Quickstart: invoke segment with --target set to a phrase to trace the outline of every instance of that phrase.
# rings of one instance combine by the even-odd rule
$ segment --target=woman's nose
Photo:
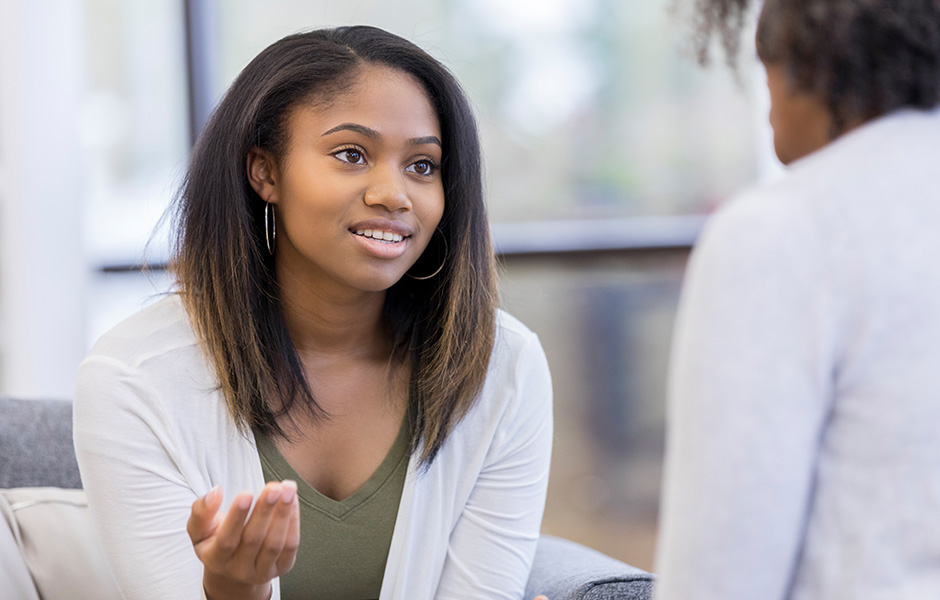
[[[381,206],[392,212],[404,210],[411,210],[412,206],[406,190],[406,184],[403,174],[399,173],[396,168],[388,167],[373,168],[372,178],[364,195],[364,202],[370,206]]]

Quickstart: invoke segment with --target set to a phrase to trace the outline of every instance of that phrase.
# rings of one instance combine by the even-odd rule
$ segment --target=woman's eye
[[[436,166],[435,164],[428,160],[420,160],[409,166],[408,170],[417,174],[426,176],[432,174]]]
[[[361,164],[363,161],[363,157],[361,152],[355,149],[346,149],[333,154],[340,160],[353,164]]]

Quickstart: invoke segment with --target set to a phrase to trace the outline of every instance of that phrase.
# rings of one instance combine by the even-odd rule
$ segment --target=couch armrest
[[[539,594],[544,594],[551,600],[649,600],[652,596],[654,578],[652,574],[636,568],[579,544],[555,537],[543,535],[540,539],[526,591],[525,598],[530,600]]]

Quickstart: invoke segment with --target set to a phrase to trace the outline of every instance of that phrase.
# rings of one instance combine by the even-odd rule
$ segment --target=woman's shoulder
[[[178,294],[169,294],[120,322],[100,337],[89,352],[86,359],[95,357],[115,360],[129,367],[136,367],[149,360],[180,349],[198,346],[198,342],[180,298]]]
[[[514,316],[502,309],[497,309],[496,314],[496,323],[498,332],[507,334],[520,339],[530,339],[537,338],[536,334]]]
[[[494,360],[503,362],[514,359],[536,350],[541,353],[541,345],[537,334],[530,329],[519,320],[504,310],[500,309],[496,313],[496,337],[494,345]]]
[[[213,373],[190,324],[186,311],[178,295],[171,294],[123,320],[99,338],[79,367],[76,380],[75,402],[77,407],[108,406],[117,403],[133,407],[142,414],[174,412],[189,415],[194,409],[205,410],[203,417],[207,419],[221,413],[215,402],[195,402],[194,399],[216,393],[217,385]]]
[[[506,311],[498,310],[496,316],[496,336],[484,384],[471,409],[451,435],[443,454],[459,462],[477,455],[481,444],[507,443],[513,439],[521,439],[551,420],[552,404],[552,386],[547,360],[536,333]]]
[[[550,378],[547,360],[538,335],[517,319],[503,310],[498,310],[497,315],[496,336],[483,396],[495,390],[522,392],[529,387],[550,387]]]

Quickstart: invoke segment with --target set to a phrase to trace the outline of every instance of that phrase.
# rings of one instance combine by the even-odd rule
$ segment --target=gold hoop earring
[[[271,206],[271,203],[266,201],[264,212],[265,238],[268,250],[270,255],[274,255],[276,236],[276,224],[274,210]],[[271,214],[269,220],[269,209]]]
[[[432,274],[425,276],[415,276],[408,273],[404,274],[413,279],[421,281],[428,280],[438,275],[442,270],[446,262],[448,255],[448,248],[446,238],[439,228],[434,231],[441,234],[441,238],[444,244],[444,258],[440,266]]]

